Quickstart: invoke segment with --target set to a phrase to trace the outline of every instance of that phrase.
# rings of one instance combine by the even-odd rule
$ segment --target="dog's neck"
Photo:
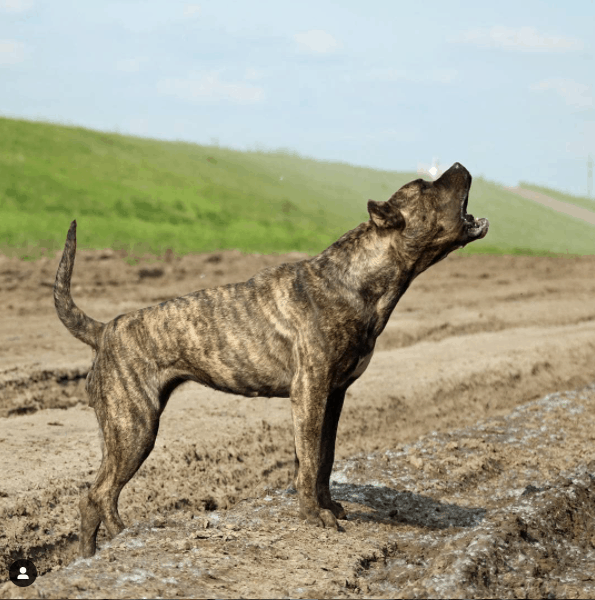
[[[368,321],[376,337],[382,332],[400,297],[404,294],[415,275],[415,265],[409,265],[399,257],[388,236],[379,235],[373,224],[365,222],[347,233],[320,254],[306,262],[314,274],[324,280],[330,292],[341,294],[342,300],[352,306],[360,317]]]

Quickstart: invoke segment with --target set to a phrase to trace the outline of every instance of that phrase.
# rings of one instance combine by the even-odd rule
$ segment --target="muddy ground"
[[[58,256],[31,263],[0,257],[0,538],[0,597],[464,597],[595,597],[595,258],[451,257],[420,276],[401,300],[378,344],[368,371],[349,390],[339,429],[332,491],[350,512],[341,532],[309,528],[298,521],[296,496],[287,489],[294,465],[289,402],[282,399],[248,399],[222,394],[188,382],[174,393],[164,414],[155,450],[120,496],[120,513],[130,528],[110,542],[100,530],[98,554],[90,560],[76,559],[78,532],[78,497],[87,490],[99,466],[100,449],[94,412],[87,406],[83,383],[92,358],[90,349],[70,336],[54,314],[52,288]],[[141,260],[132,265],[113,251],[79,251],[73,281],[74,301],[90,315],[102,320],[197,289],[245,279],[262,267],[298,259],[304,255],[260,256],[235,252]],[[8,581],[7,565],[21,556],[34,560],[41,575],[30,588],[18,588]]]

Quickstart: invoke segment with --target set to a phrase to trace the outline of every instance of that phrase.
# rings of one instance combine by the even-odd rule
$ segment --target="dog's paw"
[[[327,509],[320,509],[320,517],[324,523],[324,527],[328,528],[332,528],[339,531],[339,524],[337,523],[337,519],[331,510]]]
[[[300,517],[308,523],[308,524],[324,528],[330,528],[339,530],[339,526],[336,517],[330,509],[322,509],[316,510],[300,511]]]
[[[337,519],[346,519],[347,515],[345,510],[341,504],[335,501],[331,501],[328,508],[333,514]]]
[[[81,540],[79,548],[80,554],[84,558],[90,558],[95,555],[96,551],[96,544],[95,540],[89,541],[91,540]]]

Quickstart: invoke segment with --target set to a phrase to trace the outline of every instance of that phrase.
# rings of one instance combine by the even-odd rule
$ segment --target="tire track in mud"
[[[362,574],[361,589],[373,595],[411,597],[592,597],[595,591],[592,565],[595,558],[595,462],[591,451],[595,421],[595,383],[578,390],[552,394],[519,407],[503,417],[485,419],[471,427],[432,435],[383,455],[386,465],[370,456],[359,461],[371,461],[376,467],[366,471],[379,482],[390,481],[417,499],[417,510],[412,511],[402,499],[393,513],[399,523],[414,524],[417,528],[402,531],[387,559]],[[341,481],[362,480],[353,461],[344,461],[345,468],[335,476]],[[476,522],[469,526],[455,513],[467,510],[476,514]]]
[[[0,373],[0,418],[29,414],[45,409],[65,409],[75,406],[81,402],[86,402],[85,381],[89,369],[89,365],[81,365],[77,367],[66,368],[62,367],[55,368],[33,369],[13,368]]]

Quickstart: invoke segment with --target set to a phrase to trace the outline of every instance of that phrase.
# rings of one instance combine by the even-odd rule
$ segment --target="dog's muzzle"
[[[465,223],[465,232],[470,239],[481,239],[487,234],[489,227],[489,221],[485,218],[474,219],[474,216],[466,212],[469,196],[469,192],[468,190],[461,208],[461,215]]]
[[[489,227],[489,221],[485,218],[476,219],[470,214],[465,215],[466,227],[466,232],[469,237],[473,239],[479,239],[483,238],[487,234]]]

